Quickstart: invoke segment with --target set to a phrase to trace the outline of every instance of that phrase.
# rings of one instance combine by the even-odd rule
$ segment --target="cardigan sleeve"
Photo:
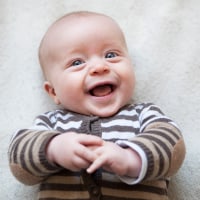
[[[128,141],[116,141],[121,146],[127,146],[131,148],[139,154],[141,158],[142,162],[142,167],[140,175],[135,179],[128,177],[120,177],[121,180],[129,184],[135,184],[142,181],[147,180],[155,180],[160,179],[167,178],[171,176],[176,173],[181,166],[184,160],[185,154],[185,146],[183,138],[181,132],[177,126],[172,120],[165,116],[159,108],[153,104],[145,104],[139,112],[139,119],[141,126],[139,134],[132,138]]]
[[[61,168],[53,163],[50,163],[46,158],[46,147],[50,140],[57,135],[61,133],[50,129],[45,122],[44,115],[42,118],[41,116],[36,119],[34,126],[30,129],[23,129],[16,132],[11,141],[9,147],[8,154],[9,160],[9,164],[11,171],[16,178],[21,182],[28,185],[32,185],[38,183],[50,175],[59,171]],[[49,122],[48,125],[49,127]]]

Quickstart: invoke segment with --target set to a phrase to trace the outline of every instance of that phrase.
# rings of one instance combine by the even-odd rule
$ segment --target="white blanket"
[[[182,129],[186,144],[187,149],[187,153],[185,161],[181,169],[172,179],[170,186],[170,200],[198,200],[200,196],[200,136],[200,97],[200,0],[102,0],[97,1],[91,0],[36,0],[32,1],[28,0],[0,0],[0,112],[0,122],[1,126],[0,133],[0,200],[32,200],[36,199],[36,194],[37,186],[33,187],[25,186],[15,180],[9,171],[7,157],[7,151],[10,138],[12,134],[16,129],[30,126],[35,116],[48,110],[53,108],[54,105],[44,92],[42,86],[42,76],[38,62],[37,53],[37,49],[40,41],[48,26],[59,17],[68,12],[79,10],[90,10],[104,13],[116,19],[126,34],[128,44],[135,69],[137,79],[137,83],[134,98],[139,102],[153,102],[157,104],[162,108],[164,112],[176,121]]]

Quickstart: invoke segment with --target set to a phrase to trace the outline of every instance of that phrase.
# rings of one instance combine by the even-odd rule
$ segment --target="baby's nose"
[[[110,70],[109,66],[108,66],[104,63],[105,64],[101,63],[103,64],[98,64],[96,65],[91,67],[90,71],[90,75],[99,75],[108,73]]]

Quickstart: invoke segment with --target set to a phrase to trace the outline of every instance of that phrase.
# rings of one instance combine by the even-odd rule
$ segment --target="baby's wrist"
[[[127,170],[127,171],[126,175],[132,177],[137,178],[139,176],[141,169],[142,165],[142,161],[138,153],[132,149],[128,148],[126,150],[127,155],[127,159],[126,157],[128,163]]]
[[[56,136],[52,138],[51,139],[49,142],[46,147],[46,157],[49,162],[54,163],[55,163],[54,157],[53,154],[54,145],[54,141],[56,137]]]

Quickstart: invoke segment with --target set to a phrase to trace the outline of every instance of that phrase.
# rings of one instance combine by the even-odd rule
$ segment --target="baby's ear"
[[[60,102],[56,94],[55,90],[51,84],[50,82],[46,81],[44,83],[44,88],[45,90],[48,94],[53,100],[58,106],[60,103]]]

